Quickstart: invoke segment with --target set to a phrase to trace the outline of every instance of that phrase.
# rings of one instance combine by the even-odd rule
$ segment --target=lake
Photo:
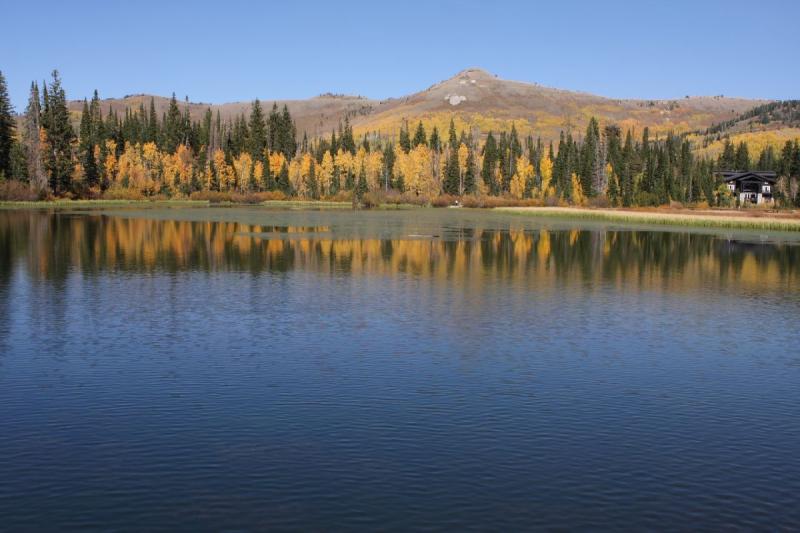
[[[800,529],[800,244],[790,234],[635,227],[536,218],[466,209],[376,211],[271,209],[213,208],[0,211],[0,530],[314,530],[729,529]]]

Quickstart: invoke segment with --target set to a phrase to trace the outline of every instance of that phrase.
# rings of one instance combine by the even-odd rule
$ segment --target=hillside
[[[508,129],[513,123],[522,134],[540,135],[545,139],[555,139],[562,130],[582,131],[591,116],[599,118],[602,122],[619,124],[623,129],[649,126],[656,134],[672,130],[678,132],[704,129],[729,120],[767,101],[724,97],[686,97],[669,100],[645,100],[615,99],[579,92],[552,88],[533,83],[503,80],[480,69],[463,70],[453,77],[414,94],[380,101],[355,96],[323,95],[305,100],[277,101],[278,106],[286,104],[296,121],[298,133],[307,132],[309,136],[326,135],[347,116],[353,125],[355,133],[378,132],[384,135],[396,135],[404,119],[413,122],[421,120],[444,131],[453,117],[458,129],[467,128],[483,135],[490,130]],[[190,114],[197,120],[209,106],[226,120],[249,111],[250,102],[216,104],[190,103]],[[136,95],[103,101],[103,114],[110,108],[122,113],[126,107],[136,109],[142,104],[149,105],[150,95]],[[166,110],[169,98],[156,96],[155,102],[158,114]],[[77,115],[81,108],[81,101],[72,101],[69,108]],[[263,103],[268,109],[272,102],[264,99]]]

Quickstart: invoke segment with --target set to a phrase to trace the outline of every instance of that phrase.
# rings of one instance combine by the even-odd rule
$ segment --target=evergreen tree
[[[149,106],[149,114],[147,124],[146,141],[157,143],[159,138],[159,128],[158,117],[156,113],[154,98],[151,96]]]
[[[164,121],[162,135],[161,149],[169,154],[173,154],[176,150],[179,144],[181,144],[184,137],[183,130],[183,118],[177,104],[175,93],[173,93],[171,98],[166,116]]]
[[[411,148],[411,143],[409,135],[407,122],[401,126],[398,143],[401,149],[404,153],[409,153]]]
[[[363,163],[362,163],[359,171],[357,184],[354,192],[355,196],[360,201],[368,190],[366,178],[366,173],[365,168]]]
[[[265,159],[264,152],[267,146],[267,126],[260,102],[257,98],[252,105],[249,121],[249,133],[248,146],[249,152],[253,159],[263,162]]]
[[[449,136],[448,145],[451,150],[457,150],[459,146],[459,142],[456,133],[455,124],[454,126],[454,121],[451,117],[449,128]]]
[[[32,187],[38,190],[44,190],[47,186],[47,179],[44,171],[42,153],[40,140],[41,116],[41,103],[38,84],[32,81],[31,85],[29,99],[24,116],[24,128],[23,133],[24,151],[27,164],[27,175]]]
[[[736,159],[735,150],[733,145],[730,140],[731,139],[726,139],[724,145],[723,151],[719,158],[718,165],[720,169],[727,170],[741,170],[736,168]]]
[[[454,150],[450,150],[449,156],[446,163],[446,170],[445,179],[443,185],[444,193],[452,195],[456,195],[460,193],[459,188],[460,180],[458,158],[458,153]]]
[[[441,152],[441,141],[435,124],[431,134],[429,143],[430,149],[436,153]]]
[[[634,150],[631,131],[628,130],[621,156],[621,166],[619,174],[620,182],[620,193],[623,206],[627,207],[633,205],[635,190],[634,190],[633,167]]]
[[[735,167],[737,170],[744,171],[750,170],[750,160],[748,148],[746,142],[741,142],[738,146],[735,153]]]
[[[53,70],[51,83],[48,90],[45,113],[43,122],[46,130],[48,148],[45,164],[48,174],[51,189],[54,194],[61,194],[67,192],[71,189],[71,183],[73,167],[72,160],[72,143],[75,137],[71,124],[65,95],[58,72]]]
[[[99,174],[95,156],[95,142],[96,138],[93,131],[94,124],[88,102],[84,98],[82,113],[79,130],[79,157],[84,169],[87,187],[95,187],[99,182]]]
[[[475,163],[473,151],[470,148],[466,163],[466,168],[464,172],[464,194],[474,194],[476,190],[475,167]]]
[[[289,178],[289,174],[288,165],[284,162],[280,170],[277,181],[277,185],[278,189],[288,195],[290,195],[292,191],[291,188],[291,184]]]
[[[296,128],[287,106],[284,104],[281,116],[281,123],[282,145],[281,150],[288,159],[293,158],[297,152]],[[350,129],[350,136],[352,142],[352,129]]]
[[[394,181],[394,166],[396,158],[394,147],[392,143],[387,143],[383,152],[383,172],[386,191]]]
[[[421,121],[418,124],[412,143],[411,143],[414,148],[420,145],[428,145],[426,133],[423,125]]]
[[[596,119],[592,117],[587,127],[586,134],[583,144],[580,151],[580,164],[579,175],[583,190],[587,196],[594,196],[598,192],[597,188],[599,169],[601,161],[598,161],[599,137],[599,126]]]
[[[499,187],[495,175],[495,170],[498,157],[498,147],[492,132],[489,131],[483,150],[483,166],[481,172],[481,176],[490,194],[495,195],[499,194]]]
[[[0,178],[8,178],[17,177],[12,175],[12,148],[15,141],[14,135],[16,124],[13,111],[7,89],[6,80],[0,70]]]
[[[312,199],[319,199],[319,191],[318,182],[316,176],[316,166],[314,161],[312,160],[309,171],[306,184],[309,195]]]

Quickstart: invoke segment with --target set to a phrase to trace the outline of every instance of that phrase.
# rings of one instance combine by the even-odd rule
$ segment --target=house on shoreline
[[[734,196],[739,200],[740,204],[750,203],[757,204],[772,203],[774,200],[773,194],[775,185],[777,178],[776,173],[771,171],[723,171],[719,173],[722,177],[723,181]]]

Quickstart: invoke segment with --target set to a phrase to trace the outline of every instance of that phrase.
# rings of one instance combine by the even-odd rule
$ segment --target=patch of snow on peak
[[[451,106],[456,106],[460,104],[462,102],[467,100],[466,96],[454,94],[447,94],[449,95],[445,96],[445,100],[449,102]]]

